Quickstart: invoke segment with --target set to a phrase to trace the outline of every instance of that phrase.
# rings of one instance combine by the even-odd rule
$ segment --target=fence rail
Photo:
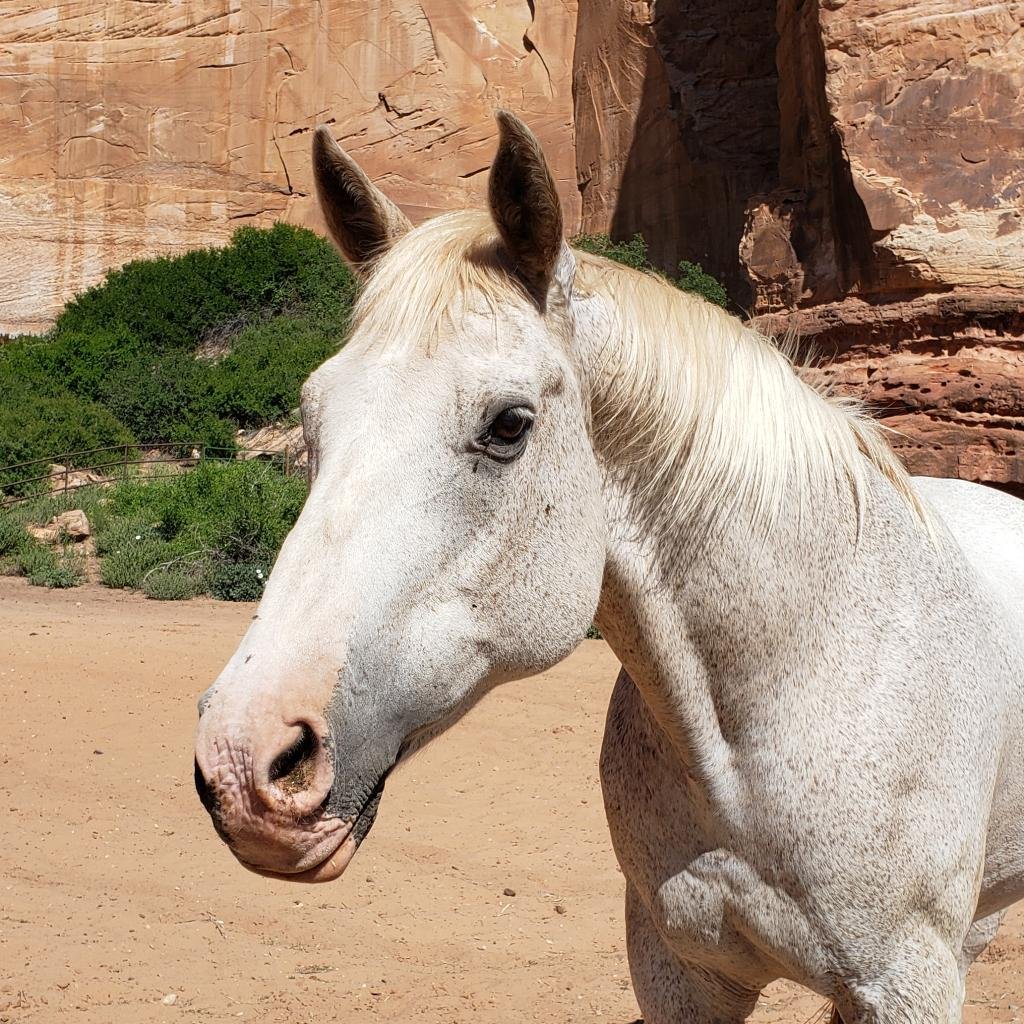
[[[281,450],[245,448],[238,449],[210,446],[200,442],[157,442],[149,444],[125,444],[70,452],[0,467],[0,507],[6,507],[49,494],[67,493],[85,487],[115,483],[125,479],[129,467],[151,467],[173,465],[185,472],[205,461],[227,462],[266,459],[280,462],[284,475],[291,475],[297,468],[294,455],[287,447]],[[60,467],[47,473],[11,480],[10,475],[13,471],[30,469],[35,466]],[[21,489],[49,481],[49,487],[31,493],[8,494],[11,488]],[[84,461],[89,457],[115,454],[119,457],[104,460]],[[74,480],[82,474],[98,475],[98,479]],[[173,454],[187,449],[190,453],[187,457]]]

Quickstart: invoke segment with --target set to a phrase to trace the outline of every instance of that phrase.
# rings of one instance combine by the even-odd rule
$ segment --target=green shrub
[[[6,402],[14,398],[23,401],[25,397],[40,396],[52,396],[66,394],[67,389],[58,372],[58,365],[54,358],[54,348],[47,338],[23,338],[0,347],[0,384]]]
[[[237,428],[262,426],[294,409],[303,379],[342,344],[358,284],[328,242],[304,229],[279,224],[268,230],[241,228],[226,247],[130,263],[69,303],[47,337],[14,339],[0,346],[0,467],[36,459],[51,461],[59,453],[114,444],[169,443],[233,450]],[[0,476],[0,488],[13,487],[23,494],[26,479],[39,473],[36,466]],[[200,356],[215,343],[226,345],[226,355],[219,363]]]
[[[638,270],[658,273],[680,290],[697,294],[707,300],[724,308],[728,306],[728,295],[719,281],[704,271],[700,264],[684,260],[678,264],[678,278],[654,270],[648,259],[648,246],[642,235],[637,232],[630,241],[613,241],[608,234],[582,234],[572,239],[572,245],[577,249],[607,258]]]
[[[101,559],[101,578],[107,586],[140,589],[157,595],[210,593],[225,600],[257,600],[281,545],[300,512],[307,491],[303,480],[286,477],[274,466],[256,461],[219,463],[205,461],[189,473],[154,481],[134,480],[112,487],[106,511],[110,523],[97,534],[97,552]]]
[[[231,563],[218,564],[213,571],[210,586],[210,594],[217,599],[229,601],[257,601],[262,595],[269,571],[265,564],[254,562],[245,562]]]
[[[202,566],[188,565],[173,565],[166,567],[161,567],[147,574],[143,582],[142,589],[150,599],[180,601],[194,598],[204,593],[207,588],[207,580]]]
[[[728,295],[723,285],[712,276],[704,272],[701,264],[683,260],[678,265],[679,276],[672,280],[675,285],[682,290],[700,295],[708,301],[725,308],[728,304]]]
[[[8,556],[17,551],[27,538],[24,525],[9,512],[5,510],[0,510],[0,557]]]
[[[101,332],[123,332],[136,339],[142,351],[154,353],[176,350],[194,352],[209,335],[230,324],[256,323],[270,315],[304,309],[343,321],[357,289],[355,279],[327,241],[307,230],[278,223],[269,230],[241,227],[225,248],[198,250],[179,256],[132,262],[109,274],[104,283],[74,298],[56,321],[54,337]]]
[[[312,371],[337,350],[338,336],[321,330],[308,319],[281,317],[246,330],[237,337],[230,354],[212,369],[211,382],[217,415],[245,427],[254,427],[285,417],[298,405],[301,386]]]
[[[181,543],[171,542],[162,537],[152,525],[135,520],[116,520],[97,535],[96,550],[100,560],[101,580],[107,587],[129,589],[142,589],[147,574],[182,557],[189,552]],[[153,483],[154,488],[162,485]]]
[[[210,368],[186,352],[171,352],[158,355],[137,355],[117,367],[101,385],[100,400],[142,443],[180,441],[185,445],[202,444],[229,449],[234,449],[235,426],[219,419],[215,412]]]
[[[18,557],[18,566],[22,575],[26,576],[31,585],[52,588],[70,588],[80,585],[84,579],[83,565],[79,556],[67,549],[59,552],[49,547],[30,541],[20,549]]]
[[[575,248],[610,259],[621,264],[640,270],[650,270],[651,266],[647,258],[648,247],[642,235],[636,233],[630,241],[614,242],[608,234],[581,234],[572,239],[572,244]]]
[[[47,481],[28,486],[27,480],[49,473],[49,459],[61,460],[68,453],[91,449],[118,447],[114,454],[120,459],[123,446],[134,446],[134,437],[110,412],[98,403],[69,395],[57,396],[31,395],[16,391],[5,396],[0,406],[0,468],[44,457],[42,462],[0,472],[0,492],[23,494],[46,490]],[[69,464],[93,465],[104,460],[103,454],[68,460]]]

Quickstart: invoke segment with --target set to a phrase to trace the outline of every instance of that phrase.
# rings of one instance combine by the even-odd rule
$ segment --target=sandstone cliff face
[[[752,0],[589,0],[577,17],[576,0],[330,0],[285,4],[268,0],[179,0],[168,2],[69,0],[57,6],[22,0],[0,0],[0,326],[0,333],[44,328],[67,298],[127,259],[222,242],[238,224],[284,219],[319,227],[309,179],[309,130],[323,120],[413,219],[482,200],[494,144],[493,108],[505,104],[524,115],[543,140],[559,181],[569,228],[645,234],[655,261],[670,270],[682,258],[697,260],[726,283],[737,305],[772,330],[798,329],[841,388],[867,396],[905,437],[897,440],[912,469],[1024,486],[1024,397],[1020,385],[1024,330],[1024,0]]]
[[[972,0],[756,0],[723,0],[711,6],[693,0],[594,0],[598,18],[579,27],[574,72],[584,226],[612,223],[620,234],[643,231],[657,259],[668,268],[681,258],[695,259],[726,282],[733,298],[770,330],[799,330],[840,389],[868,397],[889,425],[904,433],[895,440],[913,471],[1024,486],[1024,109],[1024,3],[983,4]]]
[[[579,206],[572,138],[571,66],[576,16],[575,1],[497,3],[486,0],[381,0],[372,4],[342,0],[284,4],[270,0],[179,0],[175,3],[75,0],[49,6],[33,0],[0,0],[0,318],[0,334],[45,328],[69,297],[128,259],[222,242],[241,223],[265,224],[280,219],[317,226],[309,169],[309,131],[319,122],[333,123],[342,142],[415,221],[438,210],[480,202],[495,141],[492,109],[505,104],[523,113],[549,148],[571,223]]]

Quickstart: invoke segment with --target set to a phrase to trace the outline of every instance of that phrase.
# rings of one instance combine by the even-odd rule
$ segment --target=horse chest
[[[764,879],[746,858],[719,845],[720,830],[680,770],[676,759],[627,677],[616,685],[601,760],[601,775],[609,826],[615,851],[630,886],[645,905],[658,930],[682,958],[735,974],[741,964],[755,976],[773,977],[781,973],[810,979],[827,971],[819,943],[800,908],[783,891]]]

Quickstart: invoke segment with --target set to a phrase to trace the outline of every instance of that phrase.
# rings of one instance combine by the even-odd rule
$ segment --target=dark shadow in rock
[[[639,230],[648,242],[653,263],[672,272],[681,258],[697,262],[723,282],[737,306],[748,307],[753,296],[738,254],[749,197],[777,187],[779,148],[776,54],[776,0],[727,0],[711,6],[704,0],[659,0],[651,31],[654,45],[648,50],[642,98],[612,225],[614,237],[628,237]]]

